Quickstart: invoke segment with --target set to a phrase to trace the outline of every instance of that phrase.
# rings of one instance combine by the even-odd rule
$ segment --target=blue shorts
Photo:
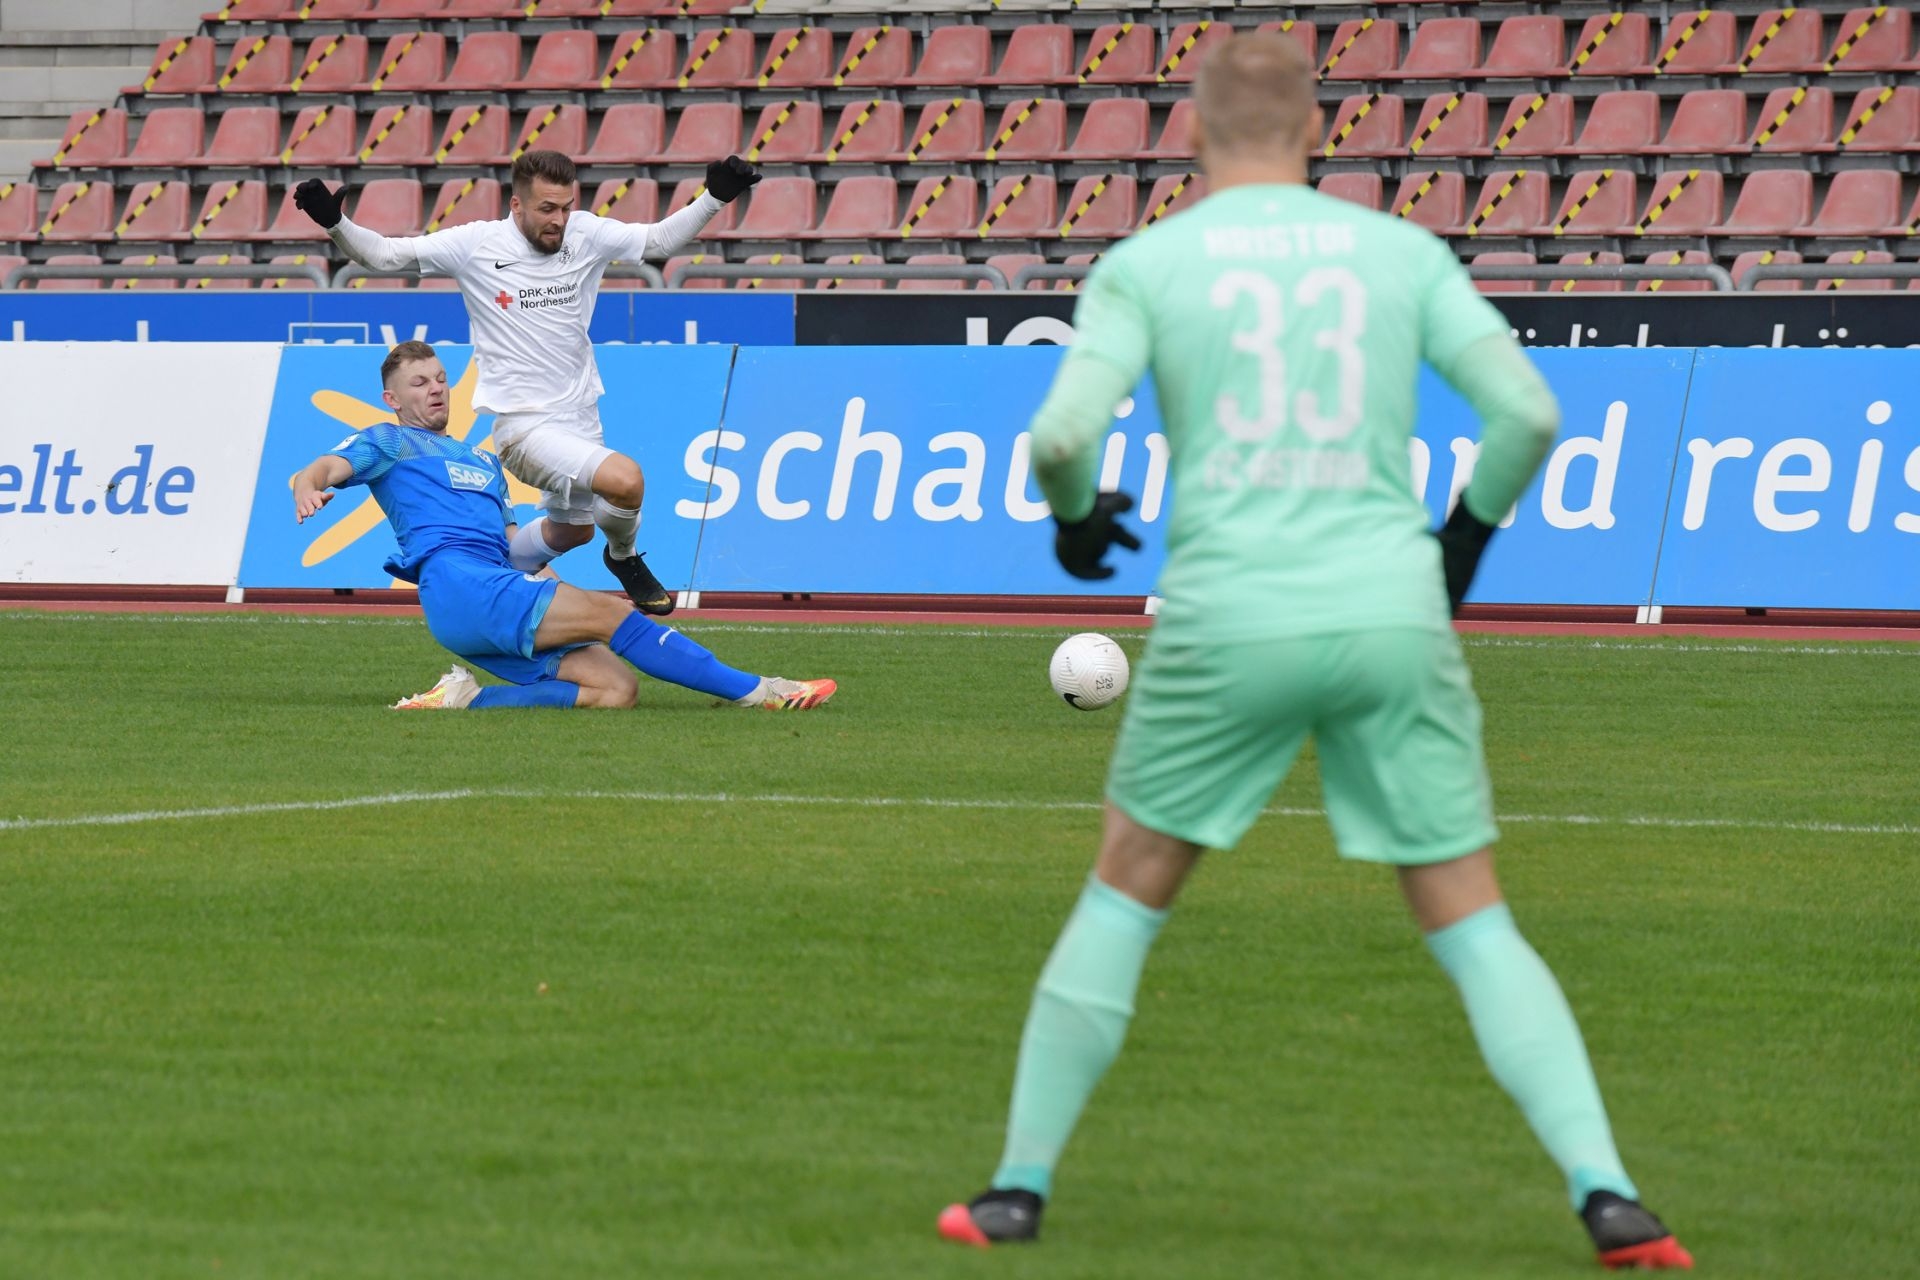
[[[555,678],[561,658],[582,644],[536,651],[533,638],[557,591],[557,580],[524,574],[512,568],[469,556],[445,553],[431,557],[423,568],[419,584],[420,599],[430,631],[439,643],[466,661],[510,683],[525,685]]]

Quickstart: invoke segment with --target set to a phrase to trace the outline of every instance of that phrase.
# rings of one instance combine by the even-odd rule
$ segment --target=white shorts
[[[549,519],[561,524],[584,525],[593,524],[593,477],[601,464],[615,452],[603,444],[603,431],[596,404],[575,410],[500,414],[494,421],[493,441],[506,468],[520,480],[543,491],[543,509]]]

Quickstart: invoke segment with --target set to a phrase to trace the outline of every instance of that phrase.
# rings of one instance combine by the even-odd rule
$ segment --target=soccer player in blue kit
[[[632,670],[745,706],[775,710],[807,710],[821,706],[837,691],[833,680],[796,681],[755,675],[728,667],[702,646],[643,615],[625,598],[583,591],[544,574],[524,573],[511,565],[512,509],[499,459],[447,435],[448,395],[446,371],[430,345],[412,340],[394,346],[381,366],[384,402],[395,412],[399,425],[377,424],[344,440],[295,476],[295,516],[301,523],[324,508],[336,487],[368,485],[393,529],[401,549],[384,567],[395,577],[418,584],[426,621],[436,640],[463,659],[511,683],[484,687],[457,665],[431,691],[397,703],[395,709],[447,709],[540,706],[632,707],[639,687]]]

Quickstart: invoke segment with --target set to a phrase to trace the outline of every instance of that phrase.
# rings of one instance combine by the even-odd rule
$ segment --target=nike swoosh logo
[[[493,263],[494,270],[501,270],[512,265],[516,265],[516,262],[501,262],[497,261]]]

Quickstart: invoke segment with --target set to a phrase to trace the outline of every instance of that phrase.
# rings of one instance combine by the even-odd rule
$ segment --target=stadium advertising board
[[[281,351],[274,346],[202,343],[189,345],[0,343],[0,542],[0,583],[234,584],[236,579]]]

